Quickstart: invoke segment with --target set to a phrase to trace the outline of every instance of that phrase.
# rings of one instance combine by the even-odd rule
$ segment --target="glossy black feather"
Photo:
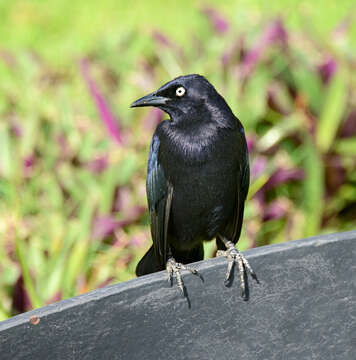
[[[168,251],[167,246],[167,234],[170,211],[172,196],[172,188],[169,184],[164,174],[164,171],[158,159],[160,143],[158,135],[154,135],[151,144],[148,163],[146,186],[147,196],[150,215],[151,232],[153,241],[153,246],[156,257],[161,267],[162,267],[166,264]]]
[[[149,158],[147,180],[147,193],[151,223],[151,228],[156,265],[151,268],[164,269],[169,250],[178,262],[186,263],[201,260],[203,256],[202,242],[217,238],[218,248],[223,249],[222,243],[219,239],[219,234],[236,243],[240,237],[245,202],[249,185],[249,171],[247,147],[243,127],[223,98],[205,78],[199,75],[188,75],[173,80],[163,86],[154,93],[135,102],[133,106],[147,106],[152,97],[156,97],[155,104],[170,115],[170,119],[159,124],[153,136]],[[186,92],[183,97],[177,97],[176,89],[183,86]]]

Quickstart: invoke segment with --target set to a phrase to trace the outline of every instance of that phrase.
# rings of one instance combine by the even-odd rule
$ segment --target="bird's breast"
[[[189,247],[203,239],[209,240],[232,219],[236,201],[235,197],[238,178],[239,166],[236,155],[235,147],[231,144],[219,142],[207,145],[187,144],[184,149],[177,149],[173,147],[162,154],[162,164],[167,178],[173,187],[173,194],[170,230],[180,247]]]
[[[170,229],[180,247],[188,247],[203,240],[209,240],[216,236],[217,232],[224,228],[232,220],[234,209],[236,202],[236,194],[235,190],[237,185],[236,169],[230,164],[219,164],[214,161],[208,161],[198,166],[192,166],[186,167],[176,166],[177,171],[170,173],[173,186],[173,193],[171,219],[171,224]]]
[[[163,127],[160,138],[161,144],[160,155],[163,159],[168,157],[170,162],[177,162],[184,165],[184,166],[204,163],[213,157],[218,154],[219,149],[226,147],[223,140],[225,136],[221,133],[217,127],[213,126],[193,126],[186,128],[179,128],[171,126]]]

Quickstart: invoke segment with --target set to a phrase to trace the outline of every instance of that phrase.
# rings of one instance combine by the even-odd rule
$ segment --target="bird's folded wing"
[[[234,214],[234,226],[232,240],[235,245],[240,237],[242,225],[244,212],[244,203],[246,199],[248,193],[249,183],[250,172],[249,168],[248,157],[246,157],[246,160],[240,168],[240,173],[238,176],[239,180],[236,190],[236,202]]]
[[[165,177],[163,169],[159,162],[158,157],[160,142],[158,136],[154,135],[151,144],[148,163],[147,181],[146,185],[151,227],[151,232],[155,254],[161,266],[165,266],[167,261],[168,251],[167,236],[169,217],[173,193],[173,189]]]

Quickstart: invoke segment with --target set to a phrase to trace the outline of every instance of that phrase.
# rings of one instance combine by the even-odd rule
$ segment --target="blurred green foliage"
[[[241,249],[295,239],[316,234],[355,228],[356,212],[356,122],[355,33],[354,9],[349,1],[240,1],[210,2],[210,6],[185,0],[179,2],[137,1],[134,7],[129,2],[107,0],[99,1],[0,1],[0,298],[0,320],[17,313],[115,282],[133,278],[135,265],[150,244],[145,192],[145,172],[149,143],[156,124],[163,118],[156,109],[130,110],[129,103],[179,74],[200,73],[206,76],[224,96],[245,127],[248,137],[252,175],[243,233],[239,244]],[[212,241],[206,245],[207,257],[214,253],[214,245]]]

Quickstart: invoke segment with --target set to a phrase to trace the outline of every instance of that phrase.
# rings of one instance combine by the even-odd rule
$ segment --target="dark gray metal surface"
[[[295,359],[356,360],[356,231],[344,233],[323,236],[249,250],[244,253],[259,276],[260,285],[249,279],[250,301],[243,301],[239,294],[239,281],[237,276],[231,287],[227,288],[223,285],[226,267],[226,259],[220,258],[194,264],[204,276],[204,284],[195,276],[186,274],[184,278],[191,304],[190,309],[186,300],[182,298],[177,287],[169,288],[164,271],[127,282],[111,286],[20,315],[0,323],[0,359],[141,359]]]

